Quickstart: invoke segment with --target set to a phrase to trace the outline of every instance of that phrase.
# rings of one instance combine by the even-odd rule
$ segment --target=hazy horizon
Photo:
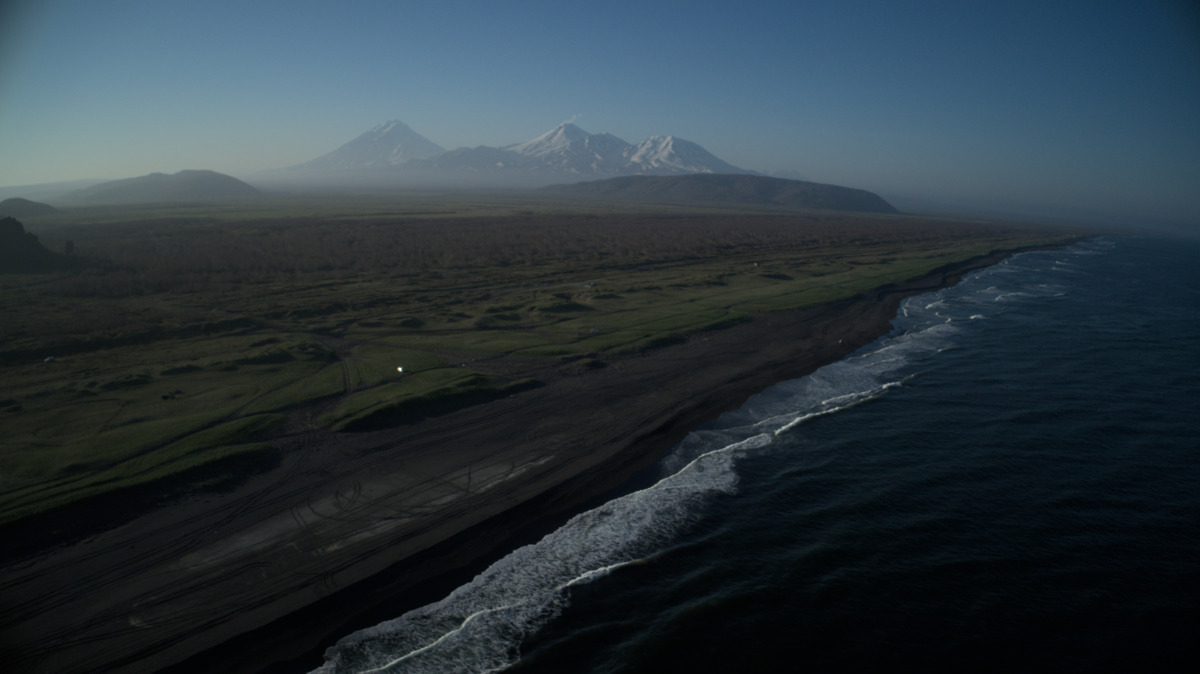
[[[1200,225],[1200,14],[1189,2],[1013,3],[979,8],[944,2],[733,7],[723,3],[606,3],[604,11],[545,3],[440,3],[432,7],[368,1],[338,8],[315,2],[208,3],[185,6],[135,1],[94,4],[72,0],[20,1],[0,5],[0,185],[11,186],[83,179],[115,179],[204,168],[242,177],[315,159],[387,120],[398,120],[444,148],[509,145],[536,137],[565,121],[631,142],[666,133],[697,143],[727,162],[753,171],[798,173],[809,180],[861,188],[893,197],[1029,213],[1076,213]]]

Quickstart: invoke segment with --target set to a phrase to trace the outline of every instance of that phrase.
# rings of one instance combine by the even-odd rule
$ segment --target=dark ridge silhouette
[[[102,204],[117,204],[206,201],[224,201],[256,196],[261,192],[248,184],[231,176],[208,170],[184,170],[172,175],[156,173],[134,178],[105,182],[67,195],[66,199],[73,203]]]
[[[0,221],[0,273],[22,273],[51,271],[68,267],[72,263],[69,257],[54,253],[44,247],[35,235],[26,231],[22,223],[11,217],[2,217]]]
[[[832,185],[744,174],[690,174],[674,176],[627,176],[567,185],[554,185],[541,189],[543,193],[562,197],[679,204],[717,204],[814,209],[890,214],[899,213],[894,207],[879,196],[865,190]]]
[[[0,216],[5,216],[13,218],[29,218],[58,213],[59,210],[50,205],[17,197],[0,201]]]

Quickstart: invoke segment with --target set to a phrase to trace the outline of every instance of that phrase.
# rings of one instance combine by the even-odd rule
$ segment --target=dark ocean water
[[[1097,239],[1066,249],[1023,254],[968,277],[953,288],[907,300],[889,336],[810,376],[778,385],[686,438],[664,462],[662,482],[579,516],[539,543],[519,549],[444,600],[347,637],[328,652],[324,671],[452,672],[1011,671],[1193,671],[1200,645],[1200,244],[1124,237]]]

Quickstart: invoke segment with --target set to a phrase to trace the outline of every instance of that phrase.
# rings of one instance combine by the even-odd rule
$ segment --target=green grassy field
[[[54,250],[69,242],[92,265],[76,272],[0,276],[0,360],[4,383],[0,401],[0,525],[128,489],[164,486],[173,489],[222,484],[239,459],[266,466],[277,451],[271,438],[316,427],[346,432],[404,422],[432,409],[482,402],[537,383],[532,371],[568,362],[589,362],[668,344],[700,331],[722,329],[758,314],[810,306],[925,274],[942,266],[999,250],[1067,241],[1074,235],[1042,228],[911,217],[605,206],[591,207],[490,196],[473,198],[422,195],[270,199],[234,207],[95,208],[70,210],[26,225]]]

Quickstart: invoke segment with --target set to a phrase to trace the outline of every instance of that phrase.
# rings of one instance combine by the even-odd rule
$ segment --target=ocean
[[[689,435],[662,461],[660,482],[577,516],[539,542],[516,550],[444,599],[343,638],[327,651],[322,672],[514,672],[1025,671],[1193,671],[1200,634],[1200,243],[1106,236],[1061,249],[1023,253],[968,276],[956,286],[905,300],[888,336],[808,376],[778,384]]]

